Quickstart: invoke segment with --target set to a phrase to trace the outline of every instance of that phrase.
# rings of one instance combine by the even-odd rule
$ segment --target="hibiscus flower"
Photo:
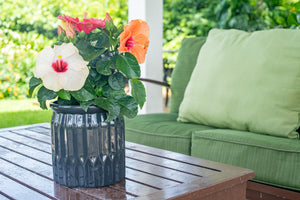
[[[73,34],[74,35],[76,34],[74,28],[75,25],[79,23],[79,19],[77,18],[73,18],[69,16],[63,15],[64,16],[60,15],[59,14],[58,18],[63,21],[62,27],[59,26],[59,30],[58,31],[59,35],[64,31],[62,31],[64,28],[67,37],[69,37],[73,38]]]
[[[97,28],[105,28],[105,20],[102,20],[93,18],[87,19],[87,13],[84,13],[84,17],[83,22],[78,22],[80,23],[75,24],[74,28],[80,33],[82,31],[86,32],[84,33],[89,33]]]
[[[128,52],[132,53],[140,64],[144,62],[148,47],[149,43],[149,27],[147,23],[145,21],[141,20],[132,20],[131,22],[124,27],[124,31],[121,33],[120,38],[120,43],[119,52]]]
[[[42,79],[44,85],[47,89],[52,90],[57,92],[61,89],[72,91],[78,90],[82,88],[89,73],[89,70],[87,66],[88,62],[84,61],[77,49],[72,43],[64,43],[61,45],[55,45],[53,49],[49,47],[44,49],[39,53],[37,57],[36,68],[34,72],[34,76]]]
[[[84,33],[89,33],[97,28],[105,28],[105,18],[104,20],[92,18],[88,19],[85,17],[87,17],[87,13],[84,13],[84,18],[82,22],[81,21],[80,23],[78,18],[73,18],[69,16],[63,15],[64,16],[60,15],[57,17],[62,20],[64,24],[63,26],[64,26],[66,33],[67,37],[69,37],[73,38],[74,33],[75,35],[75,30],[79,33],[82,31],[86,32]]]

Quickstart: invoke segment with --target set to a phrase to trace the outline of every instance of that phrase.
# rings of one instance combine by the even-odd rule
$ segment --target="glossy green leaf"
[[[132,79],[130,80],[131,88],[131,92],[132,96],[136,101],[140,107],[141,108],[142,108],[146,100],[146,91],[144,86],[142,82],[136,79]]]
[[[84,60],[89,61],[93,60],[96,57],[102,54],[105,50],[105,48],[100,48],[102,49],[95,48],[91,45],[90,45],[88,41],[82,39],[77,41],[76,46],[79,51],[80,55],[82,56]]]
[[[99,86],[97,88],[96,86],[95,92],[96,90],[96,94],[98,97],[103,96],[103,87]]]
[[[60,98],[68,100],[72,99],[71,98],[71,97],[70,93],[62,89],[58,91],[57,94]]]
[[[115,90],[119,90],[123,89],[125,85],[124,78],[123,74],[119,72],[115,73],[108,78],[108,82],[111,88]]]
[[[126,96],[118,100],[118,104],[119,104],[121,109],[120,112],[123,116],[124,115],[129,118],[133,118],[137,115],[138,111],[138,108],[137,103],[133,97],[129,96]]]
[[[80,105],[83,110],[87,111],[89,106],[92,106],[90,105],[94,104],[95,101],[93,100],[89,101],[80,102]]]
[[[54,91],[50,90],[49,90],[43,86],[38,90],[37,95],[37,97],[40,104],[40,107],[43,109],[47,109],[46,101],[49,100],[51,100],[57,97],[57,95]]]
[[[113,64],[111,60],[107,58],[101,58],[103,59],[99,59],[96,64],[96,68],[97,72],[103,75],[110,75],[112,74],[112,70],[111,67]]]
[[[109,47],[110,45],[109,39],[107,35],[103,33],[101,33],[99,37],[98,36],[97,41],[95,45],[96,48]]]
[[[116,62],[117,66],[121,72],[122,72],[129,78],[136,78],[140,77],[140,67],[135,57],[135,56],[130,53],[126,53],[121,56],[118,57]]]
[[[92,86],[88,80],[85,83],[85,85],[80,90],[76,91],[72,91],[70,92],[71,94],[76,100],[81,101],[88,101],[92,100],[96,98],[96,94]]]
[[[115,99],[119,99],[125,96],[126,96],[126,94],[124,90],[125,89],[118,90],[114,90],[108,85],[107,85],[103,87],[103,95],[108,98]]]
[[[32,77],[29,82],[29,96],[32,96],[34,89],[41,84],[42,84],[42,80],[40,78]]]
[[[120,112],[120,107],[117,103],[113,101],[103,97],[100,97],[95,100],[95,104],[101,108],[102,108],[107,111],[108,111],[108,116],[106,120],[107,121],[111,121],[115,119],[119,116]]]

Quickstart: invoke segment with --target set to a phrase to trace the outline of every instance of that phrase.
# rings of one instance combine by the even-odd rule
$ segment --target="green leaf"
[[[110,21],[106,21],[105,24],[105,28],[111,33],[116,31],[117,29],[112,20],[108,20]]]
[[[106,47],[107,49],[110,45],[109,39],[107,35],[103,33],[101,33],[101,34],[97,39],[97,41],[95,45],[96,48],[101,48]]]
[[[79,90],[77,91],[72,91],[70,92],[71,94],[76,100],[81,101],[88,101],[92,100],[96,98],[96,94],[90,82],[88,80],[84,83],[86,84]]]
[[[103,76],[105,75],[101,76],[101,79],[97,80],[95,84],[98,86],[102,86],[102,87],[108,84],[108,76]]]
[[[104,48],[98,49],[99,48],[95,48],[91,45],[90,45],[89,41],[81,39],[77,41],[76,46],[79,51],[80,55],[82,56],[84,60],[89,61],[93,60],[96,57],[102,54],[105,50]]]
[[[40,104],[40,107],[43,109],[47,109],[46,100],[51,100],[57,97],[57,95],[54,91],[50,90],[49,90],[43,86],[39,89],[39,90],[37,94],[37,97]]]
[[[80,104],[81,108],[87,112],[89,106],[90,106],[96,102],[93,100],[90,101],[86,101],[80,102]]]
[[[132,79],[130,80],[131,88],[131,92],[132,96],[136,101],[140,107],[141,108],[142,108],[146,100],[146,93],[145,88],[142,82],[136,79]]]
[[[111,65],[112,67],[113,65],[112,61],[108,58],[105,57],[97,61],[96,65],[96,69],[98,73],[105,75],[111,75],[112,73]]]
[[[62,105],[78,105],[78,101],[73,97],[71,95],[71,99],[69,100],[63,99],[59,97],[57,99],[57,104]]]
[[[29,96],[32,96],[34,89],[41,84],[42,84],[42,80],[40,78],[32,77],[29,82]]]
[[[118,100],[118,104],[119,104],[121,109],[120,112],[123,115],[127,116],[129,118],[133,118],[137,115],[138,111],[138,108],[136,100],[132,97],[130,96],[126,96]]]
[[[287,19],[288,24],[291,25],[297,25],[298,23],[297,19],[296,14],[292,13],[289,13],[289,15]]]
[[[125,74],[128,78],[136,78],[140,77],[140,67],[135,57],[135,56],[130,53],[126,52],[126,53],[120,56],[118,56],[116,63],[119,70]]]
[[[111,121],[115,119],[119,116],[120,112],[120,107],[117,103],[113,101],[103,97],[100,97],[95,100],[95,104],[101,108],[102,108],[107,111],[108,111],[108,116],[106,120],[107,121]]]
[[[108,82],[111,88],[115,90],[119,90],[123,89],[125,85],[124,78],[123,74],[119,72],[117,72],[115,73],[108,78]]]
[[[124,28],[121,24],[117,29],[117,31],[115,35],[115,37],[118,37],[124,30]]]
[[[70,96],[69,92],[66,91],[62,89],[58,91],[57,94],[60,98],[67,100],[70,100],[71,98],[71,94]]]
[[[97,89],[96,90],[95,89],[97,96],[101,97],[99,96],[103,96],[103,87],[99,86],[95,88]]]
[[[108,85],[107,85],[103,87],[103,95],[107,97],[107,98],[114,99],[119,99],[125,96],[126,96],[126,94],[124,90],[125,89],[118,90],[114,90]]]

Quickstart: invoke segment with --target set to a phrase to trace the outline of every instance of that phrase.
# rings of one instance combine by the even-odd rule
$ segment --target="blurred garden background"
[[[57,28],[62,22],[56,18],[59,14],[64,14],[82,19],[84,11],[88,13],[88,17],[99,18],[104,19],[106,11],[108,12],[116,23],[122,23],[126,24],[128,19],[127,15],[128,11],[127,0],[79,0],[75,1],[65,0],[8,0],[0,2],[0,128],[43,122],[50,122],[51,114],[50,110],[44,111],[40,109],[36,100],[28,98],[28,83],[34,69],[36,56],[45,46],[49,46],[55,43],[57,39]],[[211,28],[220,28],[227,29],[234,28],[247,31],[251,31],[275,28],[287,28],[300,29],[300,4],[299,0],[164,0],[163,28],[164,42],[163,47],[164,51],[164,80],[170,83],[171,72],[174,67],[178,49],[181,41],[184,37],[201,36],[206,36]]]

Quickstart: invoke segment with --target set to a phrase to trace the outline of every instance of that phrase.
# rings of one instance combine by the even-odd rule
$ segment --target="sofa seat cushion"
[[[237,131],[226,129],[217,129],[213,130],[208,130],[193,132],[192,141],[191,155],[202,158],[215,161],[237,166],[254,170],[255,172],[255,181],[277,186],[296,190],[300,191],[300,175],[299,171],[300,167],[300,140],[293,140],[286,138],[275,137],[243,131]]]
[[[156,114],[151,114],[139,115],[132,119],[125,118],[125,139],[128,141],[146,145],[154,147],[172,151],[190,155],[191,151],[191,140],[192,132],[196,130],[204,130],[211,129],[211,127],[196,124],[184,123],[177,122],[176,119],[178,115],[174,113],[160,113]]]

